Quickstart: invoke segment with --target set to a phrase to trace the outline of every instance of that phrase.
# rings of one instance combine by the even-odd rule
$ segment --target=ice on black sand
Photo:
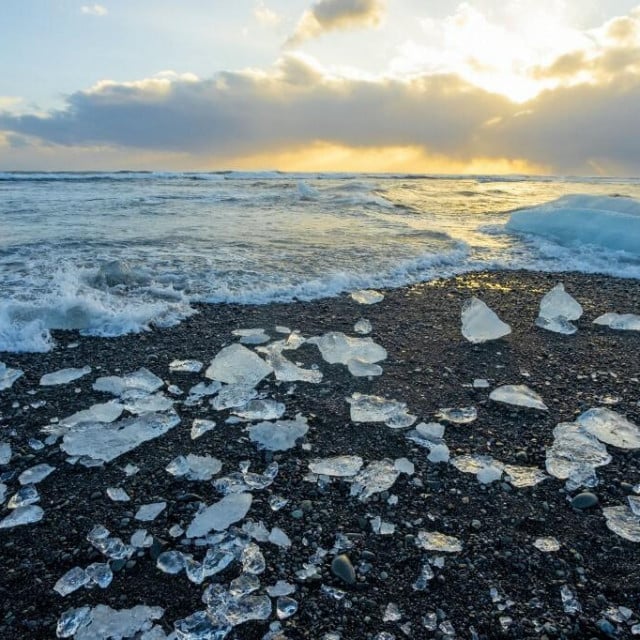
[[[511,333],[511,329],[509,325],[500,320],[496,313],[492,310],[483,302],[477,298],[474,297],[464,303],[461,316],[462,322],[462,334],[468,341],[476,344],[501,338]]]

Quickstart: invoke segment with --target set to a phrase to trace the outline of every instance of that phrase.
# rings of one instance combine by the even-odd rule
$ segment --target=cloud
[[[271,9],[268,8],[262,0],[259,0],[253,10],[253,14],[256,20],[262,25],[266,27],[273,27],[278,25],[282,20],[281,16]]]
[[[309,9],[304,12],[293,34],[287,41],[286,46],[297,46],[308,40],[318,37],[328,32],[347,29],[375,27],[381,23],[385,9],[384,0],[319,0]]]
[[[94,4],[92,5],[83,5],[80,10],[82,14],[88,15],[92,15],[101,17],[108,14],[108,10],[103,6],[99,4]]]

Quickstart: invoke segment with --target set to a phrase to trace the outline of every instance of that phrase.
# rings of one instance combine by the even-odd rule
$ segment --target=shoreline
[[[445,438],[452,454],[485,453],[507,463],[543,467],[555,424],[569,421],[607,396],[620,398],[611,408],[640,425],[640,333],[611,330],[591,323],[604,312],[637,313],[640,309],[640,281],[588,274],[505,271],[474,273],[385,291],[381,304],[360,306],[347,295],[306,302],[261,305],[197,304],[198,313],[174,327],[115,338],[80,337],[76,332],[53,331],[58,347],[45,354],[0,353],[0,361],[26,372],[10,389],[0,392],[0,441],[10,441],[14,455],[7,468],[19,472],[44,461],[58,468],[38,486],[45,515],[40,523],[0,531],[2,549],[0,595],[12,617],[0,619],[0,635],[5,638],[52,638],[59,615],[73,606],[107,604],[117,610],[143,604],[166,608],[160,623],[168,634],[173,622],[203,608],[201,586],[159,571],[147,551],[116,573],[109,589],[82,589],[62,599],[51,587],[71,567],[105,561],[85,540],[93,524],[102,524],[126,541],[137,528],[146,527],[168,550],[182,547],[166,533],[174,523],[187,527],[200,500],[210,504],[220,497],[209,484],[171,477],[164,468],[177,454],[213,455],[223,462],[222,476],[237,470],[241,460],[252,460],[252,471],[261,472],[269,460],[279,461],[280,473],[267,492],[256,492],[247,518],[282,528],[293,541],[290,551],[260,542],[268,567],[260,577],[263,587],[282,579],[297,584],[298,613],[282,623],[286,638],[321,638],[323,633],[339,631],[348,640],[370,639],[383,630],[405,638],[400,625],[410,622],[413,638],[436,637],[421,624],[426,613],[442,611],[461,637],[470,637],[469,625],[485,638],[604,637],[600,623],[609,607],[628,607],[640,621],[640,547],[607,530],[601,507],[622,504],[640,478],[640,455],[610,447],[613,462],[598,469],[597,506],[580,512],[569,505],[563,482],[552,477],[532,488],[516,489],[499,481],[486,486],[450,465],[428,463],[426,451],[382,424],[352,425],[346,400],[354,391],[403,401],[419,421],[430,422],[439,408],[476,406],[479,418],[470,425],[447,425]],[[173,359],[198,359],[207,364],[222,347],[235,341],[233,329],[262,327],[276,340],[275,325],[285,325],[307,337],[335,330],[354,336],[353,324],[363,316],[373,323],[372,339],[388,351],[380,378],[353,378],[344,366],[326,364],[315,346],[305,345],[288,357],[309,367],[316,363],[325,376],[321,384],[275,382],[270,375],[257,387],[286,405],[286,419],[300,413],[309,418],[308,451],[300,446],[274,455],[258,451],[240,425],[224,425],[229,412],[175,404],[183,423],[163,436],[143,444],[100,469],[68,465],[57,444],[36,452],[27,445],[47,422],[111,398],[90,388],[97,376],[124,374],[144,367],[185,391],[205,378],[202,374],[170,373],[168,366]],[[350,496],[348,484],[337,482],[325,489],[304,480],[310,459],[355,453],[367,461],[406,457],[415,464],[415,476],[402,475],[387,493],[399,496],[397,506],[377,494],[364,503]],[[563,336],[533,326],[541,297],[559,281],[585,307],[577,335]],[[506,339],[474,346],[460,335],[460,306],[470,295],[478,295],[514,330]],[[354,546],[348,552],[359,575],[355,586],[347,586],[330,572],[332,553],[322,562],[322,580],[298,584],[294,576],[316,547],[331,549],[338,531],[350,535]],[[488,390],[470,387],[474,378],[488,379],[491,389],[502,384],[525,384],[539,392],[549,407],[548,414],[514,410],[488,401]],[[417,532],[435,529],[462,540],[460,554],[426,553],[414,544]],[[40,376],[60,368],[92,366],[92,374],[61,387],[38,387]],[[426,556],[448,556],[424,593],[411,588]],[[141,523],[132,518],[138,504],[166,500],[168,507],[154,522]],[[228,638],[261,639],[269,628],[264,622],[239,625]],[[583,611],[573,616],[564,612],[559,590],[566,584],[576,592]],[[219,426],[195,441],[188,430],[194,418],[215,419]],[[531,545],[536,536],[555,536],[563,546],[555,553],[542,553]],[[397,526],[392,536],[374,535],[368,520],[377,515]],[[133,499],[130,503],[111,502],[104,490],[122,485]],[[272,513],[266,498],[273,492],[291,500],[282,510]],[[344,600],[336,603],[321,592],[321,583],[347,591]],[[399,622],[382,622],[384,610],[391,601],[403,612]],[[214,579],[225,586],[238,575],[237,566]],[[126,478],[121,470],[128,462],[140,466],[140,473]],[[610,622],[621,629],[619,637],[630,637],[630,624]],[[6,480],[8,499],[18,487],[15,478]],[[493,603],[488,591],[495,586],[502,601]],[[505,628],[499,618],[507,616],[513,621]]]

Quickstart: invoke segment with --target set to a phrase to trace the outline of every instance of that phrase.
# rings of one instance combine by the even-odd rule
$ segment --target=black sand
[[[471,275],[387,292],[383,303],[363,307],[346,296],[312,302],[258,306],[210,305],[178,327],[114,339],[85,338],[70,332],[55,333],[59,346],[49,354],[0,354],[1,362],[24,369],[26,375],[0,394],[0,441],[10,441],[15,455],[6,469],[18,472],[43,461],[58,469],[38,486],[45,515],[41,523],[0,531],[0,639],[55,638],[55,624],[62,611],[85,604],[106,604],[117,609],[143,604],[165,607],[162,623],[168,633],[174,621],[202,608],[202,587],[190,583],[184,574],[169,577],[158,570],[148,552],[117,572],[109,589],[82,589],[62,599],[51,587],[71,567],[104,560],[84,539],[94,524],[101,523],[126,541],[137,528],[145,527],[169,548],[183,548],[166,533],[172,524],[188,525],[200,499],[210,504],[219,498],[209,483],[193,483],[171,477],[164,468],[177,454],[208,453],[223,460],[223,474],[237,470],[240,460],[251,460],[254,471],[261,471],[271,456],[258,452],[240,425],[224,426],[227,411],[217,414],[208,406],[189,408],[176,404],[183,423],[162,438],[145,444],[98,470],[68,465],[57,444],[35,453],[26,443],[55,415],[60,418],[111,398],[90,388],[96,376],[125,373],[143,366],[185,390],[203,379],[202,374],[169,374],[168,364],[175,358],[195,358],[208,362],[222,346],[232,341],[235,328],[264,327],[274,338],[273,325],[284,324],[308,336],[334,330],[353,335],[352,325],[362,316],[373,322],[373,339],[389,351],[382,377],[370,380],[352,377],[343,366],[323,363],[315,346],[303,346],[291,359],[318,364],[325,375],[321,385],[290,383],[263,382],[259,388],[286,404],[288,418],[299,412],[310,418],[310,453],[300,447],[272,456],[280,463],[280,475],[266,492],[256,492],[248,518],[283,528],[294,542],[289,552],[261,543],[268,567],[260,577],[264,587],[280,579],[291,581],[316,547],[332,548],[337,531],[350,534],[355,544],[349,554],[356,569],[363,559],[373,566],[354,586],[343,585],[330,571],[331,555],[325,559],[322,581],[298,584],[299,612],[283,624],[287,638],[321,638],[326,631],[338,631],[348,640],[369,639],[382,630],[407,638],[398,625],[411,622],[411,638],[443,637],[422,627],[421,618],[430,611],[451,622],[460,638],[470,638],[470,625],[485,638],[577,638],[630,637],[630,625],[604,621],[609,607],[628,606],[640,621],[640,545],[625,541],[606,528],[601,506],[622,504],[640,478],[640,454],[609,448],[614,462],[599,469],[598,506],[581,512],[571,508],[561,481],[552,478],[533,488],[515,489],[499,482],[486,486],[446,464],[429,464],[424,451],[382,424],[352,425],[346,400],[355,390],[405,401],[419,420],[430,421],[438,408],[476,405],[479,419],[469,426],[447,426],[445,437],[452,454],[487,453],[504,462],[542,467],[555,425],[599,404],[602,395],[621,398],[612,408],[640,424],[640,333],[612,331],[592,324],[593,318],[607,311],[639,312],[640,282],[588,275],[507,272]],[[398,506],[389,506],[382,494],[364,504],[349,496],[349,485],[338,481],[324,491],[303,480],[309,459],[351,453],[367,460],[405,456],[414,462],[422,487],[403,474],[389,492],[399,496]],[[586,309],[575,336],[560,336],[533,326],[541,296],[560,280]],[[506,339],[474,347],[460,336],[460,306],[471,295],[478,295],[512,325],[513,333]],[[448,556],[425,592],[411,589],[425,554],[412,541],[420,529],[435,530],[460,538],[464,551]],[[513,411],[488,401],[488,391],[469,388],[474,378],[488,378],[492,384],[527,384],[542,395],[550,412]],[[62,387],[38,387],[39,376],[59,369],[90,364],[94,373]],[[153,523],[137,523],[132,517],[138,505],[163,499],[169,506]],[[565,583],[575,590],[584,611],[576,615],[564,614],[559,590]],[[194,442],[188,431],[194,417],[214,418],[220,426]],[[260,639],[268,625],[250,623],[237,627],[229,638]],[[367,519],[377,515],[397,526],[394,536],[374,536]],[[538,536],[554,536],[563,544],[557,553],[543,554],[531,545]],[[104,492],[108,486],[123,486],[132,498],[130,503],[113,503]],[[336,603],[320,592],[321,583],[347,590],[346,599]],[[387,603],[396,602],[404,616],[399,623],[381,621]],[[290,498],[290,504],[274,514],[266,503],[271,492]],[[493,586],[513,605],[501,612],[488,594]],[[235,565],[215,578],[225,585],[239,573]],[[140,465],[140,473],[127,479],[121,469],[128,463]],[[15,477],[7,480],[8,497],[19,487]],[[505,631],[498,618],[509,616],[513,623]],[[305,515],[298,520],[290,514],[303,506]],[[47,400],[42,408],[28,408],[38,400]]]

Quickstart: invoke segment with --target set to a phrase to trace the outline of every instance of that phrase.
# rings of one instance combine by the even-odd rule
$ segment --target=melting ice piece
[[[306,435],[309,429],[306,418],[298,414],[295,420],[279,420],[275,422],[262,422],[252,426],[248,429],[251,441],[256,442],[259,447],[272,451],[283,451],[295,447],[297,441]]]
[[[216,458],[209,456],[199,456],[192,454],[185,456],[179,456],[169,463],[166,469],[170,474],[179,477],[185,476],[189,481],[207,481],[211,479],[213,475],[219,473],[222,467],[221,461]]]
[[[563,606],[564,612],[570,614],[574,614],[578,613],[582,611],[582,607],[577,599],[575,592],[567,585],[563,585],[561,588],[561,598]]]
[[[266,361],[273,369],[276,380],[288,382],[299,381],[317,384],[321,382],[323,375],[321,371],[313,369],[305,369],[295,364],[278,352],[272,351],[268,351],[266,357]]]
[[[603,325],[616,330],[627,330],[640,331],[640,315],[630,314],[607,313],[600,316],[594,320],[594,324]]]
[[[374,290],[368,290],[359,290],[351,293],[351,298],[357,302],[361,304],[370,305],[375,304],[381,302],[384,298],[384,294]]]
[[[115,487],[109,487],[106,491],[109,498],[114,501],[119,502],[125,502],[130,501],[130,497],[127,493],[123,488]]]
[[[144,394],[137,397],[128,397],[124,405],[125,409],[132,414],[139,415],[147,413],[152,413],[168,411],[173,407],[174,401],[164,395],[162,392],[154,394]]]
[[[94,382],[93,387],[94,390],[110,393],[117,396],[121,396],[132,391],[139,391],[147,393],[153,393],[163,386],[164,382],[146,368],[142,368],[138,370],[121,377],[117,376],[100,377]]]
[[[625,539],[634,542],[640,542],[640,518],[626,505],[612,506],[603,508],[603,514],[606,520],[606,526],[613,532]]]
[[[370,338],[352,338],[340,332],[330,332],[318,337],[310,338],[307,342],[317,345],[324,360],[330,364],[334,364],[338,363],[347,365],[350,360],[356,359],[364,363],[372,364],[383,360],[387,358],[387,353],[385,349],[376,343]]]
[[[111,584],[113,577],[113,573],[109,564],[107,563],[92,563],[85,570],[92,583],[97,584],[100,588],[105,589]]]
[[[271,543],[284,548],[287,548],[291,546],[291,541],[287,534],[281,529],[277,527],[273,527],[269,535],[268,540]]]
[[[158,516],[166,507],[166,502],[159,502],[157,503],[152,503],[140,506],[134,517],[136,520],[143,521],[151,521],[155,520]]]
[[[171,372],[198,373],[200,372],[203,366],[203,362],[196,360],[188,360],[174,360],[169,364],[169,368]]]
[[[285,596],[279,596],[276,602],[276,611],[277,617],[281,620],[288,618],[295,614],[298,608],[298,604],[296,600],[292,598]]]
[[[535,486],[549,477],[541,470],[535,467],[527,467],[512,465],[504,465],[504,471],[506,475],[506,479],[512,486],[519,488]]]
[[[86,571],[80,567],[76,566],[63,575],[56,583],[53,588],[57,592],[64,597],[82,587],[86,585],[90,582],[90,578]]]
[[[12,455],[12,451],[10,443],[4,442],[0,442],[0,465],[6,465],[10,462]]]
[[[6,389],[11,388],[15,381],[25,374],[21,369],[15,369],[7,367],[4,363],[0,362],[0,391]]]
[[[395,622],[399,621],[402,617],[399,607],[395,603],[391,602],[387,606],[383,614],[383,622]]]
[[[39,464],[29,468],[20,474],[18,478],[21,485],[36,484],[40,482],[47,477],[57,468],[43,462],[43,464]]]
[[[284,596],[290,595],[296,591],[296,586],[292,584],[282,580],[278,580],[275,585],[266,587],[266,590],[269,596],[273,597]]]
[[[243,572],[253,575],[258,575],[264,572],[266,568],[266,562],[262,553],[256,543],[250,543],[243,549],[241,557]]]
[[[188,397],[185,401],[185,405],[190,406],[196,405],[201,401],[203,397],[214,395],[222,388],[222,383],[214,381],[209,384],[202,382],[195,385],[190,389]]]
[[[383,460],[371,462],[355,476],[349,495],[357,496],[360,501],[365,501],[375,493],[385,491],[393,486],[400,473],[391,460],[383,459]]]
[[[574,324],[562,317],[548,318],[540,316],[536,319],[535,325],[549,331],[565,335],[571,335],[577,332],[577,328]]]
[[[616,412],[605,408],[595,408],[587,411],[580,415],[576,422],[584,428],[584,430],[596,437],[600,441],[622,449],[636,449],[640,448],[640,429],[635,425]]]
[[[216,422],[211,420],[201,419],[194,419],[191,429],[190,434],[192,439],[196,439],[200,437],[205,433],[215,428]]]
[[[405,428],[410,426],[415,422],[416,418],[408,413],[406,404],[395,400],[388,400],[379,396],[364,395],[359,393],[355,393],[346,401],[351,405],[350,412],[351,421],[358,423],[363,422],[383,422],[392,428]]]
[[[272,372],[272,368],[265,361],[252,351],[239,344],[234,344],[222,349],[214,358],[205,373],[207,378],[230,384],[240,384],[255,387],[261,380]]]
[[[69,609],[62,614],[58,621],[56,629],[56,638],[70,638],[74,636],[80,627],[88,623],[91,609],[88,605],[83,607],[74,609]]]
[[[469,424],[477,419],[477,409],[474,407],[465,407],[461,408],[445,408],[439,409],[435,416],[437,418],[455,424]]]
[[[547,319],[562,318],[569,320],[577,320],[582,316],[583,312],[582,306],[571,296],[566,293],[563,283],[559,283],[546,294],[541,300],[540,305],[539,316]]]
[[[363,377],[378,376],[383,373],[382,367],[376,364],[370,364],[357,359],[350,359],[347,364],[348,371],[355,377]]]
[[[185,555],[179,551],[173,550],[169,550],[158,555],[156,562],[157,568],[167,574],[174,575],[179,574],[185,567]]]
[[[257,397],[258,393],[253,386],[238,384],[232,384],[222,387],[217,396],[210,401],[214,409],[219,411],[230,408],[244,406],[251,400]]]
[[[68,611],[63,614],[58,623],[58,629],[62,625],[69,630],[74,628],[76,633],[58,637],[72,637],[76,640],[110,640],[137,637],[138,632],[148,631],[152,626],[152,621],[161,618],[165,612],[162,608],[137,605],[131,609],[115,610],[105,605],[99,605],[87,611],[88,607]]]
[[[370,321],[366,319],[360,318],[362,319],[358,320],[354,326],[354,331],[357,333],[366,335],[372,331],[372,326]]]
[[[546,553],[558,551],[560,548],[560,544],[556,538],[552,537],[539,537],[533,542],[533,546],[534,546],[541,551]]]
[[[43,375],[40,379],[39,385],[43,386],[49,386],[62,385],[78,379],[91,373],[92,369],[89,365],[81,368],[67,368]]]
[[[19,507],[14,510],[0,522],[0,529],[5,528],[10,528],[23,525],[30,524],[40,521],[45,513],[42,508],[36,505],[29,505],[27,506]]]
[[[59,424],[61,429],[47,427],[46,432],[55,433],[62,435],[67,432],[70,428],[83,423],[97,422],[102,423],[110,423],[119,418],[124,409],[123,405],[115,401],[111,401],[106,403],[94,404],[89,409],[77,412],[61,420]]]
[[[412,588],[417,591],[422,591],[426,590],[429,581],[433,579],[435,575],[429,563],[425,562],[422,566],[418,577],[414,583],[413,582]]]
[[[249,401],[243,406],[233,409],[232,413],[248,421],[263,420],[277,420],[284,414],[286,408],[284,404],[271,399],[255,399]]]
[[[271,616],[272,610],[272,604],[269,596],[259,596],[247,595],[237,599],[230,599],[226,604],[226,608],[220,613],[231,626],[236,626],[252,620],[266,620]]]
[[[239,329],[232,331],[232,335],[240,337],[240,344],[257,345],[270,341],[270,336],[265,333],[265,329],[261,328],[256,328],[254,329]]]
[[[404,473],[408,475],[413,475],[415,471],[415,465],[411,461],[406,458],[397,458],[394,462],[394,466],[399,472]]]
[[[393,535],[395,531],[395,525],[392,523],[385,522],[381,520],[380,516],[377,516],[370,520],[370,522],[373,533],[380,535]]]
[[[92,459],[108,462],[127,452],[132,450],[144,442],[163,435],[180,423],[180,417],[174,412],[162,414],[145,414],[110,424],[92,423],[84,424],[64,435],[61,449],[72,456],[86,456]]]
[[[34,504],[40,500],[39,494],[35,486],[31,485],[27,485],[22,487],[12,496],[7,505],[7,508],[13,509]]]
[[[416,540],[417,546],[425,550],[451,553],[460,552],[462,549],[462,544],[457,538],[436,532],[419,531]]]
[[[505,385],[496,388],[490,393],[489,398],[494,401],[520,407],[536,409],[543,411],[548,411],[548,407],[544,403],[541,397],[535,392],[525,385]]]
[[[500,320],[496,313],[492,310],[483,302],[474,296],[472,298],[464,303],[461,316],[462,322],[462,334],[468,341],[476,344],[501,338],[511,333],[511,327],[507,324]]]
[[[243,519],[249,510],[252,502],[252,495],[249,493],[233,493],[226,496],[216,503],[209,506],[198,512],[187,529],[186,535],[191,538],[205,536],[212,530],[221,531],[226,530],[230,525]]]
[[[137,529],[132,535],[130,541],[132,546],[136,548],[146,548],[152,546],[153,542],[153,536],[149,535],[146,529]]]
[[[499,464],[493,464],[484,467],[480,469],[476,475],[478,481],[484,484],[489,484],[496,481],[500,480],[502,478],[503,470],[502,466]]]
[[[322,459],[316,459],[308,464],[310,471],[318,475],[324,475],[334,477],[348,477],[355,476],[360,470],[363,464],[362,457],[351,455],[343,455],[330,458]]]

